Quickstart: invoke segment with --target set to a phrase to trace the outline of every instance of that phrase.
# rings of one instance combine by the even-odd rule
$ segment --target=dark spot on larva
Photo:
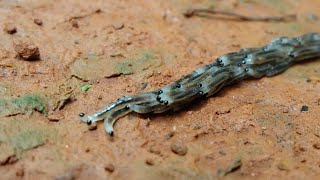
[[[222,61],[221,59],[217,59],[216,63],[217,61],[219,64],[223,62]]]
[[[162,94],[163,92],[164,91],[160,90],[159,89],[158,94]]]
[[[199,94],[202,95],[203,95],[203,91],[199,91]]]
[[[112,136],[114,135],[114,132],[112,131],[108,133],[111,137]]]
[[[168,101],[164,101],[164,105],[167,105],[168,103]]]
[[[200,82],[198,85],[199,89],[200,88],[203,86]]]
[[[248,72],[249,70],[249,68],[245,68],[245,72]]]
[[[295,57],[293,53],[291,51],[288,55],[289,57],[294,58]]]
[[[125,107],[126,109],[130,109],[129,105],[126,105]]]
[[[177,84],[176,86],[177,88],[181,88],[181,84]]]
[[[159,96],[157,96],[156,100],[159,101],[161,100],[161,97]]]
[[[246,64],[246,61],[244,60],[243,59],[242,64]]]
[[[80,117],[84,117],[85,115],[85,114],[81,112],[79,115]]]
[[[220,63],[220,66],[223,67],[224,65],[224,63]]]
[[[91,125],[92,123],[92,121],[88,120],[87,123],[87,125]]]
[[[300,110],[301,112],[305,112],[308,111],[309,108],[307,107],[309,106],[303,105]]]
[[[165,101],[161,100],[158,102],[162,103]]]

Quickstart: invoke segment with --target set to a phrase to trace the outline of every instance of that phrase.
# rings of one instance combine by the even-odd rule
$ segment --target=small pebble
[[[313,147],[316,149],[320,149],[320,143],[317,143],[313,144]]]
[[[4,30],[4,31],[8,33],[9,34],[13,34],[17,32],[16,26],[15,25],[11,23],[7,23],[6,25],[5,23]]]
[[[51,115],[47,115],[49,116],[47,117],[49,121],[56,122],[57,122],[61,119],[63,119],[63,117],[59,115],[55,114],[49,114]]]
[[[123,28],[124,26],[125,25],[121,22],[114,22],[112,25],[115,30],[119,30]]]
[[[43,23],[41,19],[36,18],[35,20],[34,18],[34,23],[40,26],[42,26]]]
[[[105,170],[111,173],[114,172],[115,168],[113,164],[110,163],[108,164],[104,167]]]
[[[160,154],[161,154],[160,148],[159,150],[157,147],[153,146],[151,148],[150,146],[149,152],[155,154],[159,155]]]
[[[278,169],[282,171],[288,171],[289,170],[288,166],[284,163],[279,163],[277,166]]]
[[[171,147],[172,152],[173,152],[178,155],[183,156],[187,154],[188,149],[184,144],[178,143],[172,143],[170,147]]]
[[[152,166],[154,165],[154,160],[150,158],[147,158],[145,161],[146,164]]]
[[[303,105],[300,110],[302,112],[307,112],[308,110],[308,106]]]
[[[219,154],[224,156],[225,155],[227,154],[225,150],[219,150]]]
[[[77,28],[79,28],[79,24],[78,21],[73,19],[71,22],[72,27]]]
[[[171,139],[174,135],[175,134],[174,131],[173,131],[169,132],[169,133],[165,135],[165,139],[167,140]]]
[[[25,173],[23,168],[18,168],[16,172],[16,176],[21,177],[23,177]]]
[[[285,109],[284,108],[283,113],[288,113],[289,111],[288,107],[287,109]]]
[[[300,144],[295,144],[292,149],[294,149],[292,150],[296,153],[306,152],[307,150],[305,146],[306,145]]]
[[[19,40],[15,40],[13,43],[13,46],[15,50],[22,59],[27,60],[36,60],[40,58],[40,54],[39,49],[34,43],[28,40],[24,40],[20,39]]]

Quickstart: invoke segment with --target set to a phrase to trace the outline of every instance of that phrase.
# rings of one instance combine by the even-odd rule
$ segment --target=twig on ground
[[[233,20],[246,21],[261,21],[268,22],[272,21],[277,22],[283,22],[292,21],[296,20],[296,15],[294,14],[287,15],[281,16],[247,16],[231,12],[220,10],[216,10],[208,8],[203,8],[195,9],[197,8],[193,9],[188,9],[184,14],[185,17],[189,18],[195,16],[204,17],[208,17],[208,14],[215,15],[222,15],[232,17],[235,19]]]

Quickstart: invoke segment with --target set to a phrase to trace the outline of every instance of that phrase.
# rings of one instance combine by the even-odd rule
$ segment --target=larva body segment
[[[312,58],[313,57],[315,57],[320,56],[320,45],[316,46],[311,46],[307,47],[297,48],[292,54],[295,58],[294,57],[294,61],[297,61],[296,62]]]
[[[123,116],[131,112],[142,113],[161,113],[170,110],[176,110],[180,109],[196,99],[204,96],[207,97],[212,96],[225,86],[236,83],[244,79],[251,78],[259,78],[265,76],[272,76],[282,72],[289,68],[293,63],[308,59],[320,57],[320,34],[316,33],[309,33],[296,38],[292,38],[282,37],[273,39],[269,44],[259,48],[250,48],[242,49],[237,52],[228,53],[217,58],[215,62],[197,69],[173,83],[159,90],[130,96],[124,96],[101,110],[91,115],[87,116],[83,113],[78,114],[83,122],[90,124],[100,120],[104,120],[104,126],[106,131],[109,135],[113,135],[113,127],[116,121]]]

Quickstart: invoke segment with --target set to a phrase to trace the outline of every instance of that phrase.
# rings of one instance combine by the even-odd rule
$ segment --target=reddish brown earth
[[[320,1],[310,0],[233,0],[227,1],[211,0],[133,1],[95,0],[18,1],[4,0],[0,3],[0,113],[0,179],[183,179],[246,178],[275,179],[316,179],[320,173],[320,61],[316,60],[294,66],[284,73],[275,77],[244,81],[236,85],[225,88],[216,96],[197,103],[179,112],[156,115],[143,115],[131,114],[119,120],[115,127],[115,136],[111,138],[105,134],[102,124],[98,123],[97,129],[89,130],[86,124],[81,123],[78,117],[79,112],[91,113],[107,105],[121,96],[157,89],[174,81],[198,67],[212,62],[217,56],[246,47],[254,47],[263,45],[278,36],[297,36],[309,32],[320,32]],[[189,7],[211,7],[253,16],[296,14],[298,18],[293,22],[248,22],[229,20],[218,18],[186,18],[182,15]],[[308,106],[308,111],[301,111],[302,106]],[[38,54],[38,58],[28,58]]]

